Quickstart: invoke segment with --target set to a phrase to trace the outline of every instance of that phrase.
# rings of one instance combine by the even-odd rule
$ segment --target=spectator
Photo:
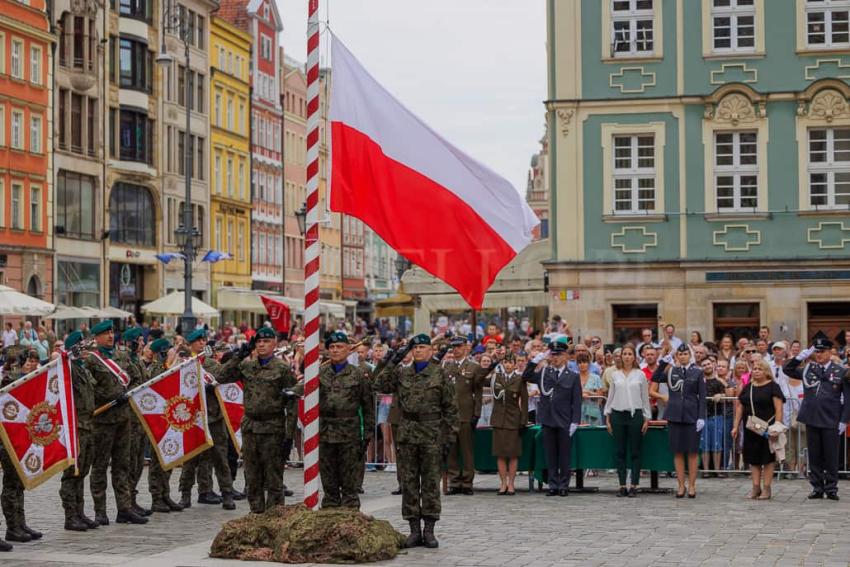
[[[710,357],[705,359],[701,365],[706,384],[706,421],[701,438],[701,445],[703,456],[703,468],[718,471],[723,468],[722,458],[728,437],[724,424],[724,408],[727,383],[717,376],[715,358]],[[707,478],[711,473],[704,473],[703,478]],[[712,475],[718,476],[717,472]]]
[[[780,387],[771,377],[771,369],[767,362],[762,360],[756,363],[752,371],[751,381],[745,386],[739,397],[732,434],[735,439],[742,421],[754,415],[767,423],[780,422],[783,418],[783,405],[785,399]],[[749,496],[752,499],[766,500],[771,498],[771,488],[775,464],[775,455],[770,450],[768,437],[747,428],[744,431],[743,458],[750,468],[752,484],[752,490]]]
[[[694,348],[698,345],[702,345],[703,341],[701,333],[698,331],[692,331],[690,338],[690,343]]]
[[[727,399],[730,398],[737,398],[739,390],[733,374],[730,370],[729,362],[724,359],[717,359],[715,372],[719,380],[725,382],[726,386],[725,394],[727,401],[723,404],[724,426],[724,468],[736,468],[738,449],[738,445],[735,439],[729,440],[733,423],[735,406],[738,403]]]
[[[36,331],[32,328],[32,324],[30,321],[26,321],[23,326],[20,332],[19,344],[23,346],[33,346],[38,341],[38,337]]]
[[[602,425],[602,413],[600,407],[600,403],[602,392],[602,383],[601,378],[598,374],[591,371],[590,354],[582,351],[576,358],[578,373],[581,381],[583,398],[582,405],[582,414],[581,423],[595,426]]]
[[[761,326],[758,333],[758,338],[765,341],[766,343],[770,344],[770,328],[767,326]]]
[[[664,414],[668,397],[667,383],[662,383],[656,391],[650,390],[649,394],[651,403],[652,415],[653,419],[663,419]],[[645,375],[648,383],[650,383],[653,375],[658,366],[657,359],[658,355],[658,351],[656,347],[646,343],[641,352],[643,358],[643,362],[641,368]]]
[[[805,425],[797,422],[797,416],[799,412],[804,394],[802,381],[784,374],[783,366],[787,359],[786,353],[787,351],[786,342],[779,340],[772,344],[773,358],[770,366],[772,376],[779,385],[786,400],[783,409],[783,423],[789,427],[788,440],[787,460],[790,470],[805,474],[805,463],[801,462],[798,469],[798,458],[806,446]]]
[[[734,364],[735,354],[734,344],[732,335],[727,333],[722,336],[719,347],[718,358],[726,360],[731,368]]]
[[[18,335],[13,328],[13,324],[7,321],[3,335],[3,344],[4,348],[17,345],[19,339]]]
[[[755,342],[756,347],[756,351],[761,355],[763,359],[767,360],[769,362],[772,358],[770,353],[768,351],[768,341],[764,339],[760,338]]]
[[[743,359],[739,359],[734,363],[733,380],[731,381],[736,389],[736,397],[739,396],[744,387],[749,381],[750,372],[748,362]]]
[[[641,358],[644,347],[648,345],[654,347],[658,347],[658,344],[653,341],[653,333],[652,329],[646,328],[641,331],[641,342],[637,346],[637,352]]]
[[[499,328],[495,324],[491,323],[487,325],[487,333],[485,337],[481,340],[481,343],[486,345],[490,343],[490,342],[494,342],[498,344],[502,344],[503,340],[503,335],[499,332]]]
[[[669,323],[664,326],[664,338],[670,345],[671,350],[675,352],[682,343],[682,340],[675,336],[675,325]]]

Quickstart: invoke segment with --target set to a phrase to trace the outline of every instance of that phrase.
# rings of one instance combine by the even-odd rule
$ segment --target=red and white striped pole
[[[307,161],[305,259],[305,361],[304,406],[302,420],[304,431],[304,504],[311,509],[318,509],[319,473],[319,410],[319,329],[320,245],[318,236],[319,164],[319,36],[319,0],[308,0],[307,57]]]

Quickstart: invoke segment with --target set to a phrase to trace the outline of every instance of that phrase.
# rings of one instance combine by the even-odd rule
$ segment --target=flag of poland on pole
[[[360,219],[403,256],[453,287],[475,309],[482,307],[485,294],[500,270],[532,240],[532,230],[540,223],[518,192],[509,182],[449,143],[403,106],[372,77],[337,38],[332,36],[332,77],[329,115],[331,134],[331,209]]]

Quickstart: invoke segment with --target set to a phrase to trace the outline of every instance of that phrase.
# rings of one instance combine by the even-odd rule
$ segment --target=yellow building
[[[250,110],[250,69],[252,37],[219,17],[212,17],[210,31],[210,171],[210,249],[232,254],[232,259],[220,261],[212,265],[212,283],[211,298],[214,305],[219,305],[219,288],[251,288],[251,251]],[[224,313],[228,318],[239,315]]]

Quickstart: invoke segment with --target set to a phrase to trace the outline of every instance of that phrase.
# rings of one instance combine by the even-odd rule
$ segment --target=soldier
[[[809,478],[812,489],[808,499],[820,499],[825,496],[831,500],[838,501],[838,460],[840,437],[844,435],[850,419],[850,371],[831,360],[832,341],[818,337],[812,346],[788,361],[783,368],[785,375],[803,381],[804,397],[797,418],[798,422],[805,424],[810,468]],[[799,366],[814,353],[814,362]]]
[[[191,502],[191,493],[197,471],[199,488],[198,503],[220,503],[213,497],[212,475],[202,475],[199,470],[204,463],[215,472],[222,495],[220,502],[225,510],[232,510],[236,508],[233,498],[233,484],[227,460],[228,436],[222,413],[221,405],[216,397],[214,384],[206,384],[207,420],[210,433],[214,443],[212,447],[183,464],[179,486],[181,494],[181,502]],[[186,337],[192,356],[198,356],[202,354],[206,345],[206,332],[202,329],[196,329]],[[214,380],[221,375],[221,365],[209,353],[204,359],[202,366],[205,372],[212,376]]]
[[[485,378],[489,373],[490,368],[483,368],[468,356],[468,345],[465,337],[458,336],[452,338],[449,344],[453,351],[454,360],[445,363],[444,368],[450,383],[454,385],[458,411],[459,427],[457,435],[452,439],[452,444],[448,457],[449,495],[457,494],[472,495],[474,476],[474,433],[481,414],[483,389]]]
[[[361,422],[360,426],[361,432],[362,446],[361,459],[362,466],[356,469],[357,483],[357,489],[359,494],[364,494],[363,486],[370,443],[373,443],[372,450],[373,454],[377,450],[374,445],[373,440],[375,429],[374,419],[373,418],[371,428],[366,427],[364,416],[361,416]],[[356,351],[357,365],[363,375],[363,380],[369,384],[370,390],[373,380],[374,366],[367,361],[367,357],[369,350],[368,345],[364,343],[357,346]],[[375,401],[373,398],[372,405],[372,412],[374,417],[375,409]]]
[[[65,514],[65,522],[64,529],[72,531],[83,531],[99,528],[99,523],[86,516],[84,509],[84,480],[90,471],[95,450],[94,444],[93,413],[95,406],[94,392],[95,380],[85,367],[78,349],[83,337],[81,331],[72,331],[65,340],[63,348],[70,353],[71,365],[71,378],[78,436],[77,471],[72,467],[67,468],[63,473],[59,492]]]
[[[112,320],[105,320],[93,326],[91,331],[97,346],[96,350],[89,353],[85,361],[85,366],[95,380],[95,408],[117,401],[115,406],[94,417],[95,452],[90,480],[90,487],[95,508],[95,520],[101,525],[109,525],[106,509],[107,468],[111,466],[112,485],[118,510],[116,523],[145,524],[149,520],[133,511],[129,485],[130,437],[131,414],[127,402],[126,389],[130,382],[130,378],[113,359],[114,353],[114,337]]]
[[[13,362],[13,354],[15,347],[11,346],[12,347],[7,347],[3,350],[2,361],[0,361],[0,384],[4,384],[6,381],[6,377],[12,372]],[[0,538],[0,552],[7,552],[13,550],[13,545]],[[0,443],[0,453],[5,453],[1,442]],[[9,474],[10,470],[4,470],[3,475]],[[0,455],[0,458],[4,459],[6,458]]]
[[[444,454],[449,450],[448,438],[458,432],[458,413],[454,388],[439,365],[431,362],[433,350],[429,336],[421,333],[412,338],[406,347],[396,353],[388,352],[381,366],[376,372],[376,384],[379,391],[391,393],[398,397],[402,415],[398,431],[398,465],[401,470],[402,493],[402,516],[410,523],[410,534],[406,541],[407,548],[422,545],[433,549],[439,545],[434,533],[435,522],[439,520],[441,510],[440,493],[440,481],[441,447]],[[413,365],[403,368],[397,367],[412,348]],[[420,525],[424,518],[424,532]]]
[[[180,512],[185,508],[170,497],[170,481],[172,470],[164,471],[158,457],[154,456],[150,462],[148,470],[148,482],[152,500],[152,511],[160,513]],[[173,346],[167,339],[161,338],[150,343],[150,349],[153,354],[153,360],[148,368],[148,372],[151,378],[158,376],[167,370],[174,360],[174,356],[168,357]]]
[[[27,542],[40,539],[42,534],[26,525],[24,506],[24,487],[9,456],[0,443],[0,464],[3,470],[2,494],[0,494],[0,502],[7,526],[5,540],[16,542]],[[0,386],[5,386],[39,368],[39,353],[35,350],[27,350],[21,356],[20,368],[5,376]]]
[[[152,510],[141,507],[137,502],[138,491],[137,486],[144,468],[146,448],[148,444],[146,434],[140,420],[135,416],[131,416],[130,429],[130,446],[129,485],[131,497],[131,508],[140,516],[151,516]],[[137,354],[141,347],[142,331],[139,327],[130,327],[124,331],[122,335],[123,349],[117,350],[115,360],[124,370],[131,379],[127,389],[132,389],[144,383],[149,377],[145,366]]]
[[[286,427],[285,411],[287,399],[283,392],[295,385],[295,378],[288,365],[275,357],[276,338],[273,330],[264,326],[256,332],[253,342],[244,344],[236,355],[223,365],[219,383],[231,383],[241,380],[243,384],[244,415],[241,426],[243,445],[242,449],[247,493],[251,513],[262,513],[268,508],[283,504],[282,450]],[[256,346],[256,357],[252,359],[247,358]]]

